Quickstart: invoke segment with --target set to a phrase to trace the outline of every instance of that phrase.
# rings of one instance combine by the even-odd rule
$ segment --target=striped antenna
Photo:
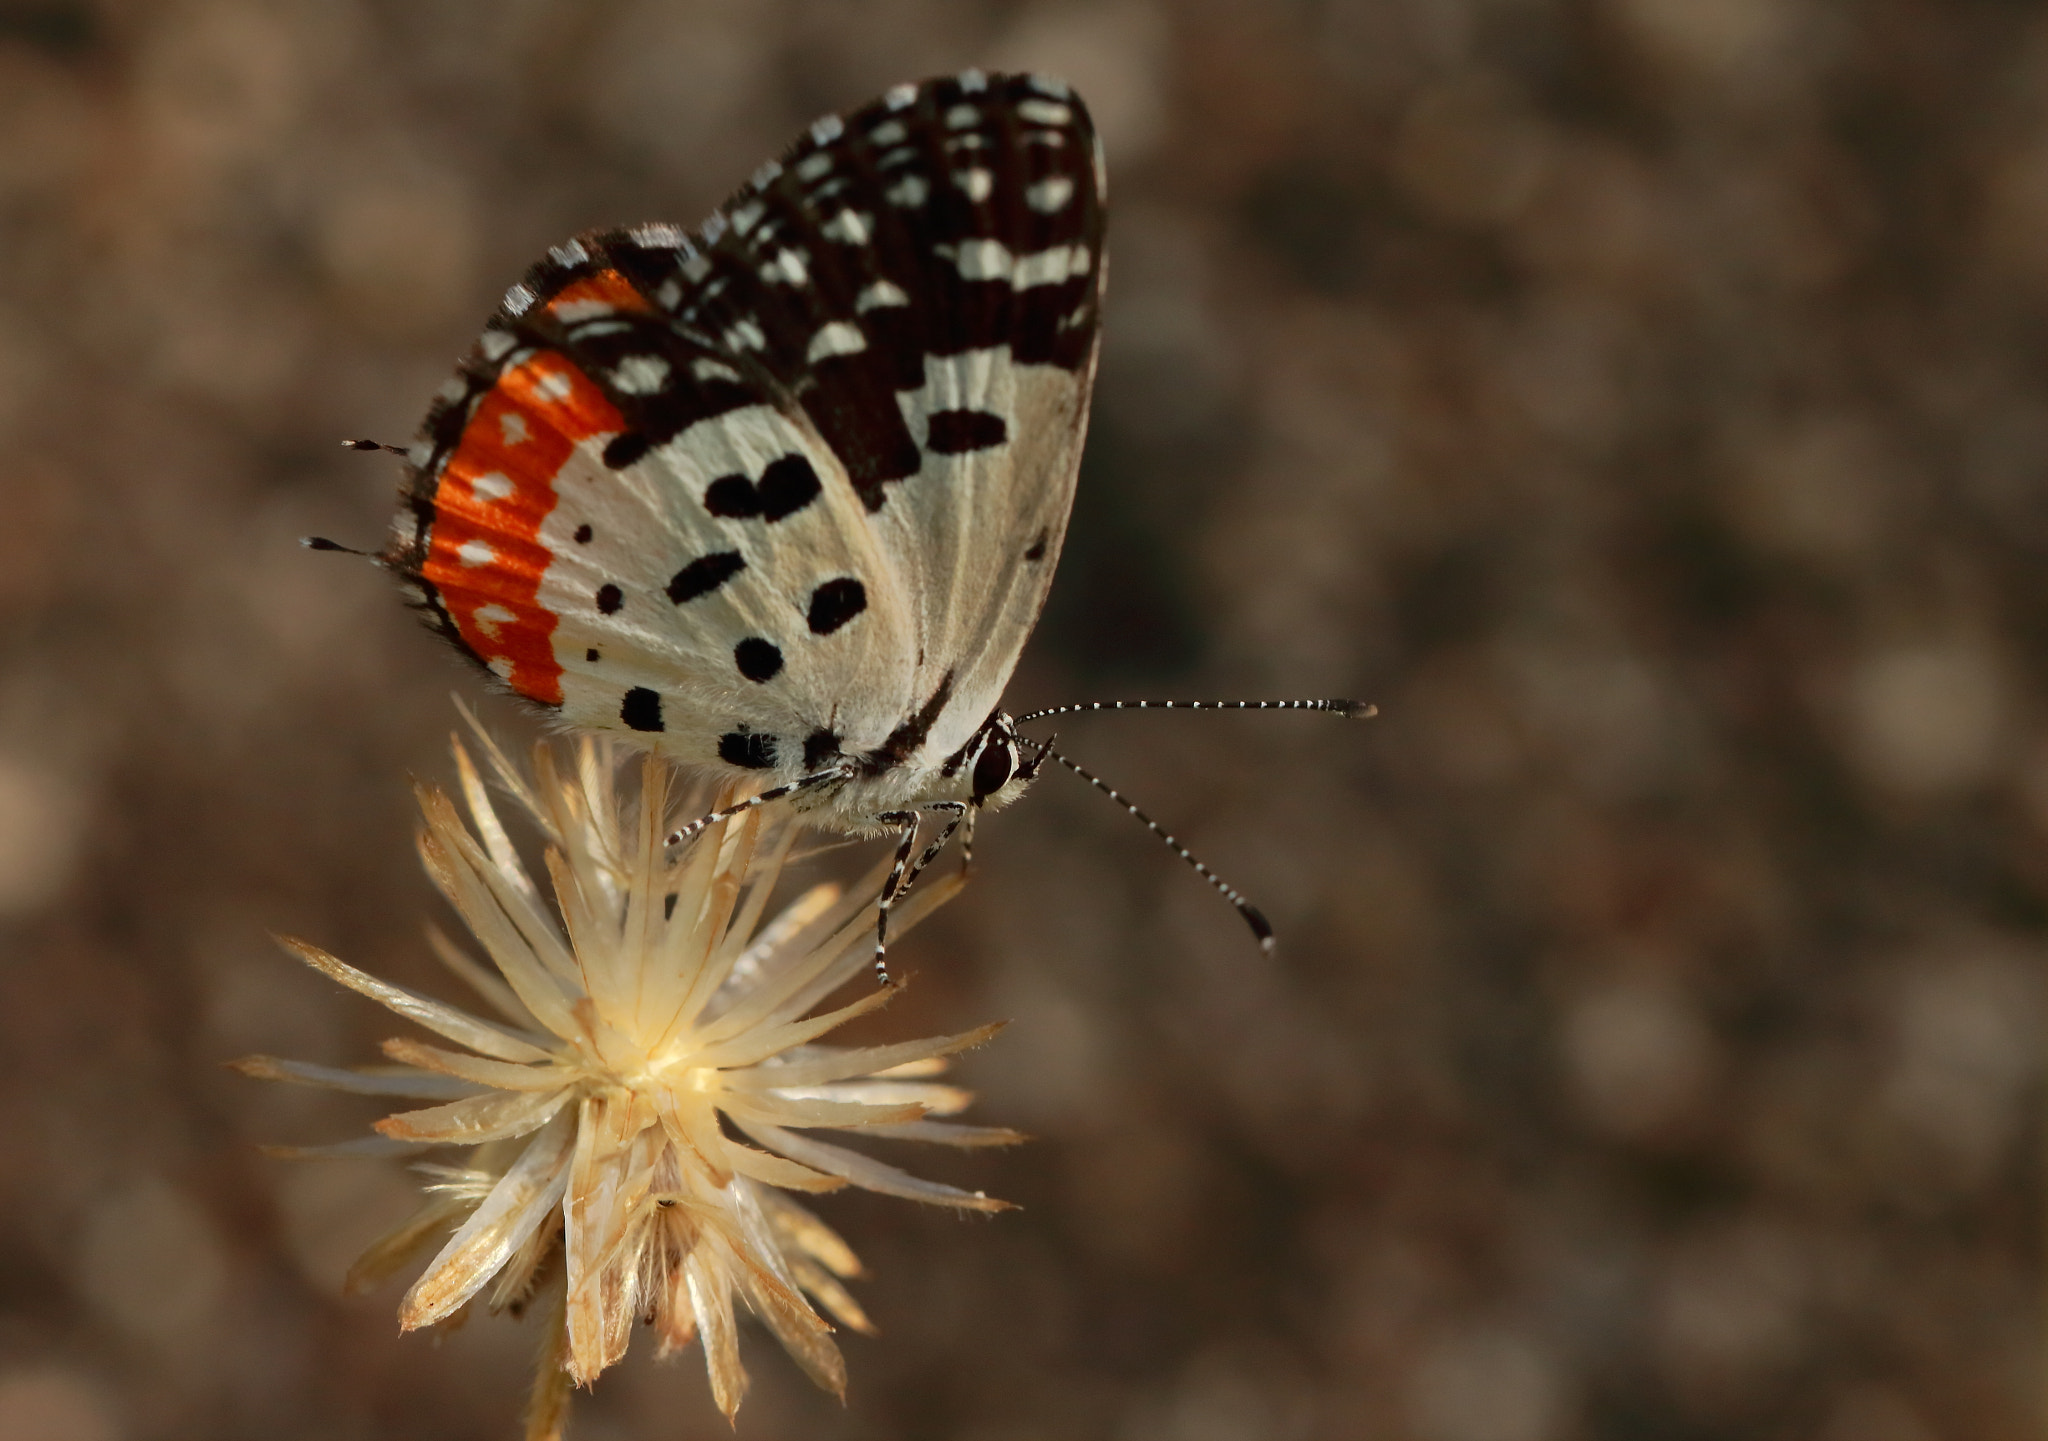
[[[1122,807],[1186,863],[1238,911],[1257,939],[1261,952],[1269,955],[1275,950],[1276,942],[1272,926],[1260,910],[1195,856],[1172,835],[1155,822],[1130,800],[1089,771],[1048,746],[1048,751],[1051,756]]]
[[[1378,714],[1376,705],[1345,699],[1306,699],[1270,701],[1117,701],[1082,703],[1041,710],[1016,717],[1017,724],[1057,716],[1104,711],[1140,710],[1198,710],[1315,711],[1332,713],[1353,719],[1366,719]]]

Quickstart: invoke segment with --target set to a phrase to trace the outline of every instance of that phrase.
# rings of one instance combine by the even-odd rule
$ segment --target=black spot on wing
[[[810,598],[807,614],[808,626],[814,634],[822,636],[832,634],[863,612],[867,606],[865,587],[856,577],[841,577],[822,583],[814,589]]]
[[[599,661],[600,657],[600,653],[598,649],[594,648],[586,648],[586,663],[595,663]]]
[[[750,518],[760,514],[760,499],[753,482],[742,474],[730,474],[716,479],[707,487],[704,498],[705,509],[712,515],[722,518]]]
[[[757,487],[762,517],[771,522],[781,520],[800,511],[815,501],[822,492],[821,482],[809,459],[800,454],[792,453],[778,458],[766,468]]]
[[[602,457],[604,464],[613,471],[635,464],[643,458],[652,447],[653,442],[645,432],[629,430],[617,435],[606,444]]]
[[[777,740],[773,735],[751,732],[742,728],[721,736],[718,745],[718,757],[730,765],[747,769],[770,769],[777,763]]]
[[[574,540],[580,544],[586,544],[590,542],[594,533],[591,525],[586,523],[579,526],[574,533]]]
[[[596,592],[595,601],[598,610],[605,615],[614,614],[621,608],[623,601],[622,591],[616,584],[606,583]]]
[[[1042,561],[1047,551],[1050,531],[1046,528],[1041,528],[1024,554],[1024,560],[1031,562]]]
[[[736,644],[733,653],[736,666],[745,678],[756,683],[764,683],[774,678],[782,670],[784,662],[780,649],[771,642],[762,637],[749,637]]]
[[[665,729],[660,695],[650,688],[635,687],[625,692],[620,709],[620,719],[628,728],[643,732],[659,732]]]
[[[822,484],[809,458],[794,451],[768,463],[758,484],[739,472],[719,477],[705,489],[704,506],[711,515],[730,519],[761,518],[773,524],[805,509],[822,494]]]
[[[699,557],[677,571],[668,584],[666,591],[672,602],[680,605],[714,591],[745,569],[747,564],[737,551],[721,551]]]
[[[944,455],[953,455],[1000,447],[1008,441],[1008,430],[1004,418],[990,412],[962,409],[936,411],[929,416],[928,446],[931,451]]]

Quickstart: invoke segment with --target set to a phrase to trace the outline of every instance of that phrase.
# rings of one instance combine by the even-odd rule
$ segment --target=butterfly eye
[[[1011,777],[1014,761],[1011,747],[1007,740],[996,739],[983,749],[976,761],[972,776],[974,799],[979,800],[1000,790]]]

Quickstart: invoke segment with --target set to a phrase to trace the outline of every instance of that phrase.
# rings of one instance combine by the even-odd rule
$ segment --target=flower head
[[[607,741],[583,739],[566,768],[545,744],[523,774],[484,736],[481,743],[498,782],[543,832],[553,907],[528,872],[467,749],[454,745],[467,823],[446,793],[422,786],[421,857],[490,960],[488,968],[435,932],[435,951],[495,1014],[487,1018],[379,980],[300,940],[283,943],[314,968],[383,1004],[452,1046],[401,1037],[383,1044],[392,1066],[344,1070],[254,1056],[236,1064],[250,1075],[435,1103],[384,1117],[374,1138],[287,1154],[356,1154],[452,1145],[473,1148],[461,1164],[421,1166],[431,1180],[425,1208],[372,1246],[350,1274],[352,1288],[375,1283],[446,1237],[400,1307],[404,1329],[440,1323],[479,1301],[500,1311],[546,1295],[555,1335],[537,1383],[528,1436],[557,1435],[568,1392],[623,1356],[635,1320],[651,1323],[665,1355],[701,1336],[715,1400],[730,1417],[747,1385],[738,1354],[734,1300],[743,1300],[817,1382],[843,1396],[845,1368],[820,1310],[857,1331],[871,1328],[842,1282],[860,1269],[847,1245],[786,1193],[829,1191],[845,1185],[983,1212],[1006,1203],[917,1177],[816,1135],[821,1129],[970,1146],[1015,1142],[1016,1133],[930,1119],[959,1112],[971,1097],[934,1079],[951,1053],[986,1041],[998,1027],[890,1045],[833,1048],[818,1039],[890,998],[880,989],[818,1014],[817,1006],[864,969],[880,870],[856,887],[812,886],[763,923],[794,837],[786,816],[759,807],[712,828],[672,858],[663,844],[677,814],[729,800],[695,795],[679,812],[667,763],[643,757],[629,787]],[[909,925],[959,889],[958,876],[928,885],[895,913]]]

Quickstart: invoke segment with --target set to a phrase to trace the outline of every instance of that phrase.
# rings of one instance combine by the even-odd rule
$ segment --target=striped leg
[[[680,845],[715,824],[831,780],[844,778],[848,773],[844,768],[836,768],[809,775],[759,793],[743,801],[704,816],[682,827],[667,837],[665,845],[669,847]]]

